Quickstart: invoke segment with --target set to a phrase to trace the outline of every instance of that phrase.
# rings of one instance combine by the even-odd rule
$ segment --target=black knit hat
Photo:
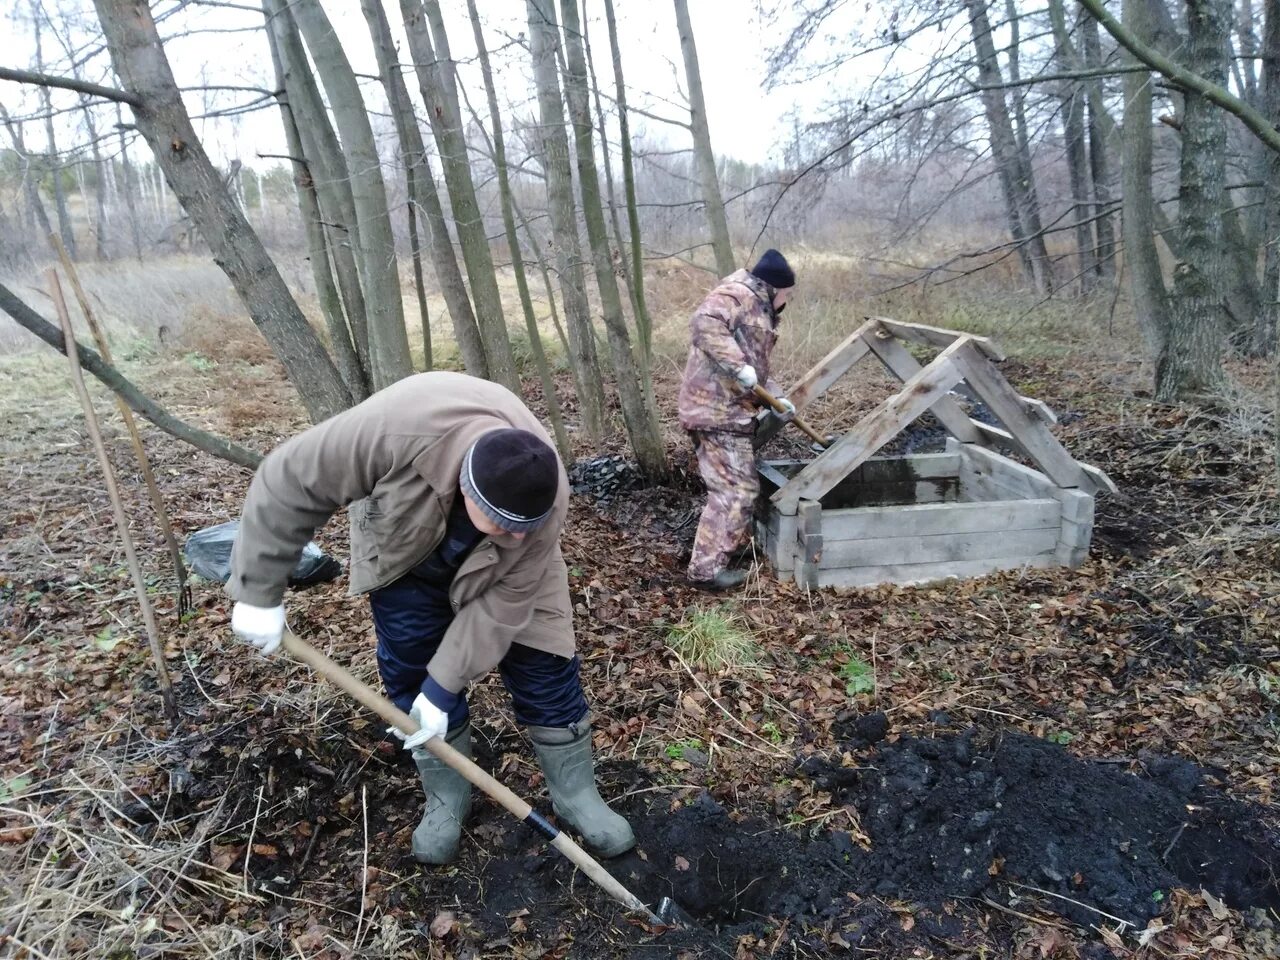
[[[796,282],[795,274],[784,256],[777,250],[771,248],[766,250],[750,273],[777,290],[793,287]]]
[[[528,431],[509,428],[486,432],[468,449],[460,473],[461,491],[476,504],[489,520],[504,530],[515,533],[531,532],[543,524],[549,516],[558,492],[560,469],[557,454],[542,439]]]

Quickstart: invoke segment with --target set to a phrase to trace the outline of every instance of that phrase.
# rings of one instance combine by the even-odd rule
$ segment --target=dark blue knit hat
[[[509,532],[526,533],[535,530],[547,520],[554,505],[559,487],[560,468],[557,453],[540,438],[529,431],[507,428],[486,432],[468,449],[460,473],[460,488],[495,525]]]
[[[771,248],[766,250],[750,273],[777,290],[793,287],[796,282],[795,274],[784,256],[777,250]]]

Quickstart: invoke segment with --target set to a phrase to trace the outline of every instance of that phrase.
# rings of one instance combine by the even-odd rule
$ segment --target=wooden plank
[[[1047,425],[1055,425],[1059,422],[1056,413],[1043,401],[1022,395],[1020,397],[1021,401],[1031,414],[1035,416]]]
[[[1000,361],[1006,358],[1002,350],[989,338],[967,334],[963,332],[919,324],[902,322],[883,317],[870,317],[866,319],[876,321],[900,339],[927,345],[945,348],[950,346],[960,338],[967,338],[973,342],[982,353],[994,360]]]
[[[823,536],[829,542],[868,539],[907,538],[1039,529],[1061,530],[1061,509],[1057,500],[1045,499],[1009,501],[996,504],[984,503],[954,503],[924,504],[894,507],[867,507],[849,510],[825,510],[823,517]]]
[[[783,515],[774,510],[769,510],[765,515],[767,519],[756,521],[756,531],[757,541],[763,545],[765,555],[775,573],[789,573],[795,566],[797,517]]]
[[[951,453],[932,453],[890,457],[874,457],[867,460],[857,471],[858,476],[865,482],[873,483],[900,480],[908,478],[920,480],[958,477],[960,465],[959,455]]]
[[[901,381],[905,382],[917,375],[922,368],[920,364],[892,335],[885,327],[879,326],[875,333],[866,338],[871,350],[886,368]],[[970,419],[948,392],[941,396],[930,410],[949,432],[961,441],[971,443],[979,441],[979,436]]]
[[[842,376],[867,355],[870,349],[867,342],[868,336],[875,326],[872,322],[866,322],[832,350],[799,379],[786,394],[798,411],[807,407],[818,399]],[[757,427],[753,437],[753,448],[759,450],[777,435],[786,426],[778,417],[762,414],[757,420]]]
[[[967,343],[960,342],[954,354],[955,363],[966,381],[1009,432],[1026,450],[1028,457],[1060,487],[1094,489],[1094,483],[1045,425],[1026,411],[1020,396],[977,348]]]
[[[1095,514],[1095,502],[1094,497],[1081,491],[1058,490],[1053,494],[1062,505],[1062,515],[1064,520],[1092,525]]]
[[[786,395],[799,411],[811,404],[821,396],[842,376],[869,353],[868,335],[876,328],[876,324],[868,320],[831,351],[800,378]]]
[[[823,550],[822,523],[822,508],[816,502],[807,501],[800,504],[796,534],[796,544],[794,568],[793,572],[797,583],[803,587],[814,588],[818,587],[818,573],[822,564]]]
[[[1054,526],[1034,529],[943,534],[928,536],[838,540],[826,536],[821,557],[822,568],[958,562],[1005,557],[1033,556],[1056,551],[1059,542],[1060,526]]]
[[[823,569],[816,578],[819,587],[865,587],[888,583],[904,585],[920,585],[953,579],[965,579],[983,576],[1002,571],[1051,568],[1059,565],[1053,553],[1044,553],[1030,557],[993,558],[956,562],[940,563],[885,565]]]
[[[1081,463],[1081,469],[1093,480],[1094,492],[1118,493],[1118,487],[1104,471],[1095,466]]]
[[[914,481],[879,483],[865,483],[847,478],[826,494],[821,501],[825,509],[850,509],[955,502],[960,499],[960,482],[958,477],[943,477]]]
[[[773,495],[773,501],[781,507],[797,504],[801,499],[819,500],[842,479],[868,459],[887,442],[928,409],[960,379],[960,371],[951,363],[951,357],[966,341],[957,341],[907,382],[899,393],[885,400],[846,434]]]
[[[966,479],[972,479],[972,473],[989,479],[997,485],[1005,488],[1012,494],[1019,497],[1038,498],[1051,497],[1061,489],[1043,474],[997,453],[974,445],[964,445],[960,453],[962,486]]]

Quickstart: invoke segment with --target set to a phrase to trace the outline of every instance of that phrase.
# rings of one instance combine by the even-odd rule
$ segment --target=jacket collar
[[[771,321],[772,326],[776,328],[779,321],[773,302],[776,291],[772,286],[754,275],[744,268],[735,272],[724,279],[723,284],[736,284],[746,287],[757,298],[761,301]]]

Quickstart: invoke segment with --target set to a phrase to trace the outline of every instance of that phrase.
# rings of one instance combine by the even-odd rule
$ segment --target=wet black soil
[[[1162,910],[1171,888],[1206,889],[1236,908],[1280,907],[1280,836],[1259,808],[1232,801],[1205,783],[1205,771],[1177,757],[1141,757],[1133,764],[1078,760],[1058,745],[1018,733],[982,734],[972,729],[961,736],[884,743],[863,763],[849,769],[819,758],[802,765],[821,787],[857,809],[872,848],[851,857],[849,868],[860,891],[932,902],[957,896],[1002,898],[1039,889],[1045,907],[1082,924],[1097,924],[1101,913],[1141,926]]]

